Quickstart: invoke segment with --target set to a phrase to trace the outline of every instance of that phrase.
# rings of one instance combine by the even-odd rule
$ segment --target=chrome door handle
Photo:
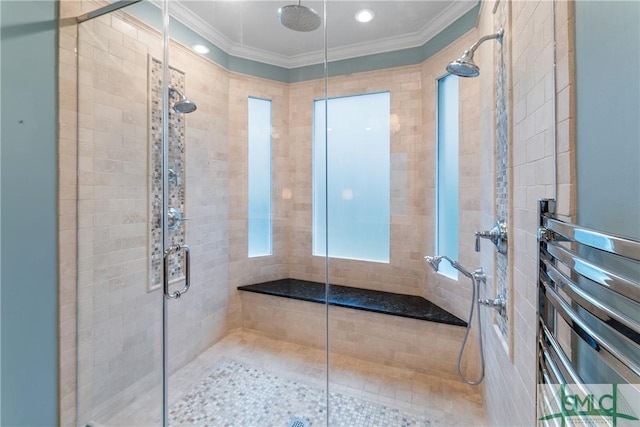
[[[190,286],[190,250],[189,246],[176,244],[168,247],[164,252],[163,258],[164,274],[164,296],[168,299],[176,299],[187,292]],[[170,293],[169,290],[169,255],[174,252],[178,252],[182,250],[185,250],[185,261],[184,265],[185,281],[185,285],[183,289]]]

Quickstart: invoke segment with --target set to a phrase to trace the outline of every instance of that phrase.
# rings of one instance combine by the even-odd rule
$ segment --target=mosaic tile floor
[[[228,360],[203,381],[188,392],[170,410],[171,426],[287,426],[293,418],[305,419],[309,426],[326,425],[326,398],[323,390],[283,378],[237,362]],[[414,415],[401,410],[339,393],[330,393],[330,425],[362,427],[371,426],[428,426],[432,423],[426,418]]]
[[[293,416],[308,420],[311,427],[326,426],[324,390],[326,390],[326,351],[270,338],[248,331],[234,331],[205,351],[197,358],[171,374],[169,381],[169,404],[172,427],[225,427],[287,427]],[[332,353],[330,357],[329,385],[330,389],[330,427],[352,427],[453,426],[487,426],[482,403],[481,389],[461,382],[404,369],[391,367]],[[128,405],[114,414],[92,421],[92,426],[112,426],[125,427],[157,426],[161,424],[161,410],[159,406],[162,390],[158,388],[136,396]]]

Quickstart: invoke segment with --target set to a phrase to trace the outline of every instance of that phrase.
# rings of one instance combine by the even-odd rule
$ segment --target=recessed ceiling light
[[[370,21],[375,17],[374,12],[368,9],[362,9],[355,14],[355,18],[358,22],[365,23],[369,22]]]
[[[192,47],[195,52],[202,54],[206,54],[210,52],[210,49],[207,47],[201,44],[196,44],[192,46]]]

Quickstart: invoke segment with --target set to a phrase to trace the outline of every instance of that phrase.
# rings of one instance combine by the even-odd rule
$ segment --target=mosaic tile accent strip
[[[150,56],[149,63],[150,125],[150,175],[149,179],[150,193],[150,207],[149,254],[150,264],[149,290],[160,288],[162,281],[163,255],[161,219],[162,213],[162,102],[162,62]],[[169,185],[169,206],[177,209],[185,216],[184,154],[185,138],[185,123],[183,115],[177,113],[169,108],[169,168],[176,172],[175,178]],[[173,253],[169,258],[169,282],[183,278],[183,254]],[[177,227],[169,231],[169,245],[184,244],[186,231],[183,221]],[[185,78],[184,73],[169,67],[170,84],[184,94]],[[170,102],[177,100],[172,97]]]
[[[320,426],[326,424],[326,396],[324,391],[301,383],[281,378],[275,375],[250,367],[229,359],[223,359],[221,365],[204,380],[189,391],[169,409],[170,425],[178,426],[287,426],[294,417],[308,421],[310,426]],[[329,425],[361,427],[370,426],[431,426],[431,421],[427,418],[407,413],[401,410],[340,393],[330,393],[330,418]]]
[[[506,37],[502,45],[495,43],[498,50],[497,59],[497,121],[496,125],[497,131],[497,143],[496,152],[497,156],[496,169],[496,213],[498,218],[502,218],[509,223],[509,160],[510,156],[509,149],[509,128],[507,104],[507,81],[506,66],[504,56]],[[497,283],[497,294],[503,294],[509,302],[508,282],[508,256],[498,253],[496,269]],[[497,324],[506,341],[508,334],[508,324],[507,311],[503,310],[501,314],[497,314]],[[501,7],[499,19],[500,23],[499,28],[505,26],[505,8]]]

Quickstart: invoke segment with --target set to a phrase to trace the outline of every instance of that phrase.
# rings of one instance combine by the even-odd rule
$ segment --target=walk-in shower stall
[[[458,187],[474,187],[481,170],[472,155],[477,135],[468,123],[478,114],[479,79],[461,79],[444,71],[448,62],[479,38],[475,26],[479,5],[473,2],[366,2],[371,23],[357,22],[360,3],[310,0],[289,4],[284,1],[243,1],[83,2],[77,27],[77,334],[76,425],[239,425],[262,426],[483,424],[482,388],[461,382],[458,372],[472,379],[482,374],[475,330],[458,362],[472,295],[494,297],[492,281],[470,281],[455,269],[433,272],[423,258],[428,254],[448,255],[473,270],[480,266],[469,227],[478,228],[480,212],[464,196],[458,209]],[[494,43],[483,52],[488,62],[501,45]],[[461,217],[441,214],[449,203]],[[436,190],[455,177],[455,188]],[[480,306],[491,323],[495,311]],[[461,253],[444,250],[461,242]]]

